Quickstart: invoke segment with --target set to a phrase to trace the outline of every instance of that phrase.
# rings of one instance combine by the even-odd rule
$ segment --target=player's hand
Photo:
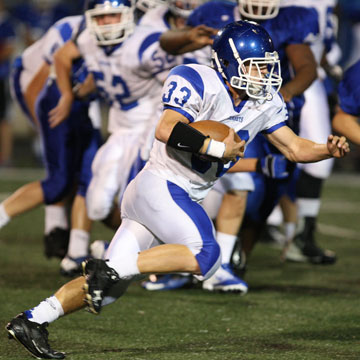
[[[62,95],[56,107],[52,109],[49,113],[49,124],[50,128],[53,128],[57,126],[62,122],[69,116],[71,109],[73,101],[73,96],[70,96]]]
[[[288,162],[286,158],[282,155],[278,154],[269,154],[264,157],[260,158],[257,165],[257,171],[261,173],[270,178],[279,179],[283,179],[289,176],[287,166],[288,168]]]
[[[285,102],[290,102],[292,100],[293,96],[293,95],[285,86],[280,89],[280,92]]]
[[[239,141],[241,142],[236,142],[235,139],[235,134],[234,129],[230,128],[227,137],[222,141],[224,142],[226,146],[224,154],[222,160],[226,163],[230,161],[237,161],[237,157],[244,157],[245,141],[243,140]]]
[[[213,41],[212,37],[216,35],[218,31],[218,29],[213,28],[203,25],[199,25],[195,27],[191,29],[190,29],[188,33],[189,39],[193,44],[193,45],[197,45],[198,49],[202,48],[208,45],[212,45]]]
[[[345,156],[349,151],[350,153],[350,149],[349,145],[344,136],[338,137],[340,136],[329,135],[327,143],[327,147],[329,152],[332,156],[333,157],[337,158],[341,158]]]

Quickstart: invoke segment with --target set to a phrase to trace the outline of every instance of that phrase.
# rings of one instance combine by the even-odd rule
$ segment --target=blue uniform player
[[[89,237],[90,223],[87,217],[84,197],[91,178],[91,162],[101,142],[99,130],[95,129],[89,116],[89,101],[76,101],[66,121],[59,128],[50,128],[48,112],[56,105],[59,98],[59,94],[54,77],[51,73],[51,66],[54,52],[72,36],[73,30],[78,28],[84,22],[81,16],[64,18],[53,25],[44,36],[30,47],[15,61],[12,81],[14,94],[25,112],[41,134],[44,151],[44,160],[47,172],[46,178],[26,185],[13,194],[0,205],[0,227],[4,226],[13,217],[31,209],[40,204],[53,205],[46,207],[45,216],[45,235],[45,253],[48,257],[55,256],[62,258],[66,254],[68,238],[64,232],[60,232],[61,236],[54,236],[53,230],[59,232],[57,228],[64,230],[68,227],[63,207],[55,206],[54,204],[62,200],[72,193],[74,187],[77,182],[77,195],[74,201],[71,237],[80,238]],[[73,85],[84,82],[87,72],[82,61],[73,64]],[[77,254],[74,249],[74,256],[80,257],[88,254]]]
[[[12,131],[9,116],[9,88],[8,83],[9,79],[10,61],[12,55],[14,51],[15,31],[14,26],[9,15],[5,9],[1,0],[0,2],[0,166],[8,165],[11,159],[12,147]]]
[[[338,89],[339,105],[336,113],[332,121],[332,125],[334,130],[339,133],[349,137],[349,140],[355,144],[360,146],[360,127],[358,121],[360,114],[360,59],[357,62],[345,71],[343,80],[340,83]]]

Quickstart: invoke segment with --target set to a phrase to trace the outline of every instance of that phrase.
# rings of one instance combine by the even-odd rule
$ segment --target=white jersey
[[[165,108],[169,108],[179,112],[191,121],[212,120],[222,122],[235,130],[241,138],[248,143],[260,132],[270,133],[284,125],[288,115],[285,104],[280,96],[274,91],[272,101],[257,101],[250,99],[244,101],[239,105],[235,107],[227,86],[219,73],[206,65],[181,65],[172,70],[164,85],[162,98]],[[200,201],[204,198],[217,179],[231,167],[233,163],[224,165],[220,162],[211,162],[200,160],[196,155],[174,149],[156,139],[146,169],[162,178],[174,183],[186,190],[194,201]]]
[[[25,50],[22,55],[22,65],[23,69],[21,75],[20,84],[22,93],[24,93],[27,87],[36,73],[37,73],[44,61],[52,65],[54,52],[71,38],[73,30],[78,27],[83,20],[83,16],[69,16],[58,21],[52,26],[49,29],[41,38]]]
[[[138,24],[138,26],[147,26],[156,27],[157,31],[163,32],[169,29],[171,27],[170,26],[166,18],[166,15],[169,10],[168,6],[162,5],[163,6],[158,6],[149,10],[143,15]]]

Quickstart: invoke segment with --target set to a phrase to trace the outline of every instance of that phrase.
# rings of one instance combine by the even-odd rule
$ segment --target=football
[[[208,120],[202,120],[204,121],[199,121],[191,123],[189,125],[203,134],[203,135],[208,136],[213,139],[217,141],[223,141],[227,136],[229,132],[230,127],[222,123],[216,121]],[[237,133],[234,133],[234,139],[236,142],[240,142],[241,140]]]

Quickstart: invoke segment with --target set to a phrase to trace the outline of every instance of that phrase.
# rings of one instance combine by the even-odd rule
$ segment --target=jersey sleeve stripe
[[[61,36],[63,41],[65,42],[71,39],[72,33],[72,29],[69,23],[64,23],[62,24],[57,26],[57,30],[58,30]]]
[[[147,48],[153,44],[154,43],[158,41],[161,35],[161,32],[157,32],[159,33],[155,33],[151,34],[147,37],[145,39],[142,43],[139,50],[138,55],[139,61],[143,60],[142,59],[143,54]]]
[[[194,118],[188,113],[182,109],[178,108],[168,105],[164,105],[164,110],[169,109],[177,112],[186,117],[191,123],[194,122]]]
[[[176,66],[170,73],[168,77],[175,75],[180,76],[187,80],[187,81],[191,83],[192,86],[202,99],[203,99],[204,93],[204,83],[199,73],[192,68],[188,66],[180,65],[181,66]]]
[[[286,123],[285,122],[281,122],[271,127],[270,128],[263,131],[261,132],[265,134],[270,134],[277,130],[278,129],[284,126],[286,126]]]

